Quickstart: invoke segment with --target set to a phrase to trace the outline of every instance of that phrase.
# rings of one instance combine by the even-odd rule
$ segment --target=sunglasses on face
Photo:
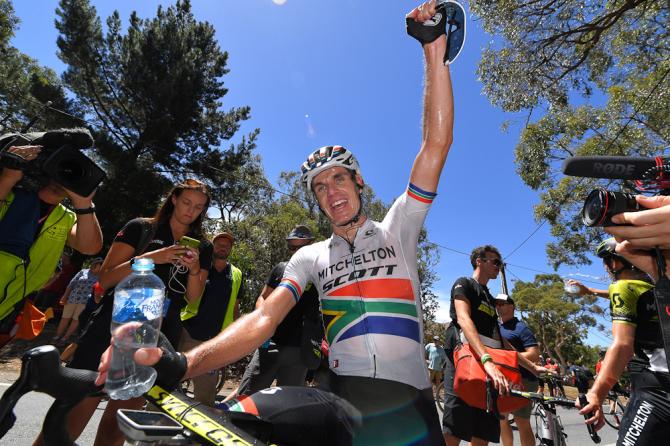
[[[292,252],[296,251],[302,247],[304,246],[308,246],[306,244],[300,245],[293,245],[289,244],[288,246],[288,250]]]
[[[496,258],[494,259],[481,258],[479,259],[483,262],[490,262],[495,266],[500,267],[503,263],[501,260]]]

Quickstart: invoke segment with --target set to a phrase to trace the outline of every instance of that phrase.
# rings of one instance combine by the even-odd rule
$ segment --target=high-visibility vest
[[[9,315],[25,296],[40,289],[53,275],[72,227],[76,222],[76,215],[59,203],[50,213],[33,243],[29,252],[29,262],[26,270],[26,265],[23,260],[11,254],[4,252],[0,252],[0,321]],[[15,195],[11,192],[4,202],[0,202],[0,219],[2,219],[13,201]]]
[[[242,271],[230,263],[232,275],[232,286],[229,301],[226,310],[221,329],[222,330],[232,323],[234,319],[234,311],[237,299],[238,293],[242,283]],[[198,313],[201,300],[204,295],[206,290],[203,290],[203,294],[196,300],[187,304],[181,311],[180,315],[182,322],[195,317]]]

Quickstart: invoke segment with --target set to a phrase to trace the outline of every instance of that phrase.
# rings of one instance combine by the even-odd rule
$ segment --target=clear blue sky
[[[420,142],[423,63],[420,45],[405,34],[404,15],[418,4],[411,1],[367,2],[359,0],[285,0],[245,0],[193,0],[194,15],[213,24],[221,47],[229,53],[229,73],[224,79],[229,92],[224,99],[224,108],[249,105],[253,116],[236,136],[237,140],[254,128],[261,128],[258,150],[268,177],[274,183],[282,170],[296,170],[309,152],[323,145],[341,144],[355,152],[362,166],[364,178],[384,201],[389,202],[404,190]],[[465,50],[451,68],[456,104],[455,138],[427,224],[430,240],[446,248],[469,253],[473,247],[487,243],[496,245],[505,256],[516,248],[538,227],[531,211],[539,195],[524,185],[515,171],[513,150],[526,116],[506,114],[491,106],[475,73],[482,49],[495,38],[484,33],[477,20],[470,20]],[[55,18],[56,0],[14,0],[15,10],[22,22],[13,42],[17,48],[60,73],[65,67],[57,57]],[[536,272],[524,268],[550,272],[544,248],[549,238],[549,226],[544,226],[508,259],[508,279],[532,280]],[[467,256],[440,247],[441,260],[437,268],[440,279],[436,286],[442,306],[438,319],[447,317],[451,284],[459,276],[472,274]],[[154,17],[158,4],[169,5],[172,1],[92,1],[103,21],[117,8],[125,24],[132,9],[142,17]],[[560,275],[583,274],[605,280],[599,261],[588,267],[560,269]],[[592,330],[587,342],[604,345],[608,338]],[[498,282],[489,284],[494,295],[500,290]],[[500,128],[506,120],[512,123],[505,133]]]

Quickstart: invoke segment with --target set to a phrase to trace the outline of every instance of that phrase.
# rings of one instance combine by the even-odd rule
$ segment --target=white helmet
[[[311,185],[314,177],[323,171],[329,168],[339,166],[353,171],[357,174],[361,175],[359,164],[351,152],[341,146],[325,146],[318,149],[309,155],[308,159],[301,166],[301,173],[302,171],[301,181],[304,187],[311,192]]]

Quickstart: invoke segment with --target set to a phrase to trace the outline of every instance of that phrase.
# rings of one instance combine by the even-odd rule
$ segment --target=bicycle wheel
[[[625,406],[620,402],[618,396],[608,395],[608,397],[603,401],[602,408],[605,422],[614,429],[618,430],[625,410]]]
[[[435,391],[435,398],[438,408],[441,412],[444,412],[445,394],[444,383],[442,380],[438,386]]]

